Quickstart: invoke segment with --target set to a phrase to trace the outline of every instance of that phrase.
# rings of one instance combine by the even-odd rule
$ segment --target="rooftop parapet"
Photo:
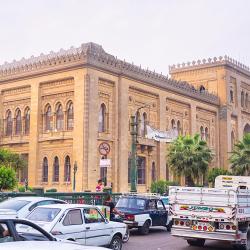
[[[132,63],[129,63],[105,52],[101,45],[93,43],[86,43],[77,48],[73,47],[67,50],[62,49],[57,52],[51,51],[48,55],[40,54],[40,56],[35,57],[33,56],[27,59],[23,58],[18,61],[14,60],[13,62],[0,65],[0,82],[4,82],[10,79],[15,79],[20,77],[24,77],[62,69],[69,67],[71,68],[75,66],[77,67],[87,65],[89,65],[106,70],[119,75],[124,75],[143,82],[152,84],[151,85],[192,97],[193,98],[218,105],[219,101],[217,96],[206,91],[201,92],[189,83],[182,81],[178,81],[171,79],[167,76],[155,72],[148,69],[144,69],[140,66],[137,66]]]
[[[209,66],[210,67],[222,65],[227,65],[244,73],[248,75],[250,75],[250,68],[247,66],[225,55],[223,58],[223,56],[205,59],[190,62],[174,65],[169,66],[169,72],[171,73],[175,73],[179,71],[183,71],[193,69],[204,68]]]

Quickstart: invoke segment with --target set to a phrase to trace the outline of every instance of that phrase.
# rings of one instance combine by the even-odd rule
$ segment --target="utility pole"
[[[131,158],[130,175],[130,183],[131,185],[130,192],[137,192],[137,171],[136,154],[136,146],[137,140],[136,142],[137,134],[137,123],[136,119],[134,115],[132,115],[130,119],[131,119],[130,123],[131,127],[131,133],[130,131],[131,137]]]

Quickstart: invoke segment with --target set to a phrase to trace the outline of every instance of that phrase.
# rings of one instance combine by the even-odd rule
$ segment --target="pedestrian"
[[[103,184],[101,178],[100,180],[99,178],[98,183],[96,187],[96,192],[103,192]]]
[[[109,193],[106,197],[105,201],[103,205],[108,206],[110,209],[110,219],[111,221],[115,221],[122,222],[122,219],[116,219],[115,216],[116,214],[120,216],[121,217],[125,216],[124,215],[124,214],[120,212],[120,211],[115,208],[115,205],[110,194]]]

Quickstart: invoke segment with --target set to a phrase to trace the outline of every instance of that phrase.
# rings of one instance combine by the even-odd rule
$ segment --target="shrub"
[[[160,181],[153,182],[151,185],[151,192],[154,193],[158,193],[162,195],[166,193],[168,193],[168,187],[171,186],[175,186],[179,184],[176,182],[169,181],[165,180],[158,180]]]
[[[0,191],[5,190],[12,190],[16,187],[17,183],[16,173],[12,168],[3,166],[0,166]]]
[[[228,170],[221,168],[213,168],[209,170],[208,175],[208,179],[209,183],[211,183],[214,187],[215,179],[216,177],[220,175],[231,175],[231,171],[230,173]]]

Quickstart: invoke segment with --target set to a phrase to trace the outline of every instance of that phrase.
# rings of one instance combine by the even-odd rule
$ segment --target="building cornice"
[[[217,57],[199,60],[180,64],[173,65],[169,66],[169,73],[171,74],[193,70],[202,69],[206,68],[213,67],[223,66],[228,67],[234,70],[236,70],[248,76],[249,78],[250,74],[250,68],[247,66],[225,55],[224,57],[221,56],[217,58]]]
[[[42,54],[37,57],[32,56],[31,58],[18,61],[14,61],[11,63],[6,63],[0,66],[0,83],[4,83],[10,80],[14,80],[25,77],[29,78],[36,75],[46,74],[63,70],[85,67],[89,66],[110,72],[119,76],[122,76],[144,82],[156,87],[161,88],[178,93],[182,95],[188,96],[198,100],[216,105],[218,105],[219,101],[218,97],[206,91],[201,93],[195,87],[184,81],[176,81],[154,71],[151,71],[119,59],[116,57],[105,52],[100,45],[93,43],[86,43],[77,48],[72,47],[68,50],[61,49],[59,52],[51,52],[47,55]]]

